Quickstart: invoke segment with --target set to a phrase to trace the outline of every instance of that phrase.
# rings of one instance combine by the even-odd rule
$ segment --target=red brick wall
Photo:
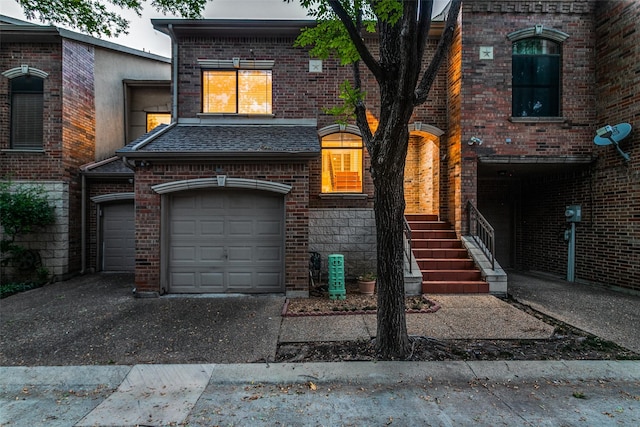
[[[87,180],[88,194],[87,209],[86,214],[88,231],[87,234],[87,264],[86,268],[90,270],[97,271],[99,267],[99,263],[97,258],[98,254],[98,228],[97,207],[95,203],[91,202],[91,198],[98,196],[117,193],[133,193],[134,189],[133,183],[129,183],[127,178],[126,180],[110,178],[94,178],[91,180]]]
[[[179,85],[178,108],[180,118],[195,118],[201,110],[201,69],[197,64],[197,59],[229,59],[233,57],[250,58],[250,48],[256,60],[275,60],[273,71],[273,113],[276,118],[283,119],[316,118],[320,128],[336,123],[336,118],[325,113],[324,109],[340,104],[339,87],[343,81],[352,79],[352,68],[340,66],[335,59],[323,60],[323,73],[309,73],[309,50],[293,47],[295,38],[242,38],[234,37],[212,41],[196,38],[185,38],[180,40],[178,81]],[[363,192],[370,196],[365,199],[347,199],[337,196],[325,198],[320,197],[321,185],[320,174],[321,163],[320,158],[310,164],[310,208],[352,207],[373,207],[373,183],[368,172],[369,164],[365,158],[365,177]],[[430,93],[428,102],[417,108],[413,120],[447,130],[447,105],[446,66],[443,67]],[[369,111],[376,115],[379,109],[379,92],[376,82],[362,64],[364,84]],[[430,40],[425,57],[429,59],[437,44],[437,40]],[[374,54],[379,50],[373,41],[371,49]]]
[[[463,161],[462,202],[476,199],[475,170],[479,156],[505,155],[510,156],[566,156],[591,154],[595,117],[594,71],[596,62],[594,53],[595,39],[593,16],[593,1],[560,2],[552,1],[523,2],[519,1],[476,1],[465,3],[463,8],[462,69],[461,144]],[[567,119],[562,123],[515,123],[511,121],[511,43],[506,37],[510,32],[532,27],[537,24],[568,33],[569,37],[562,45],[562,60],[561,115]],[[493,46],[494,60],[479,60],[479,50],[481,46]],[[473,136],[481,138],[484,144],[469,146],[466,142]]]
[[[94,47],[65,39],[63,39],[63,68],[62,72],[63,88],[62,118],[63,122],[62,137],[62,159],[59,172],[65,181],[69,182],[69,272],[78,271],[81,267],[81,187],[79,166],[95,160],[95,114],[94,91]]]
[[[150,186],[163,183],[182,180],[218,176],[217,170],[223,170],[227,177],[257,179],[287,184],[293,187],[285,197],[286,212],[285,229],[285,284],[287,292],[308,290],[308,235],[309,219],[308,204],[309,194],[308,187],[309,169],[306,163],[285,164],[278,163],[264,164],[250,163],[248,164],[204,164],[154,165],[136,170],[135,192],[136,196],[136,285],[139,291],[160,291],[160,243],[161,221],[161,195],[154,192]]]
[[[441,143],[442,172],[441,187],[440,219],[447,221],[453,225],[456,231],[460,232],[461,228],[460,195],[460,182],[461,150],[460,146],[461,120],[461,106],[462,100],[461,96],[462,76],[461,70],[462,58],[462,37],[460,25],[458,26],[451,46],[447,64],[447,77],[448,83],[447,90],[448,104],[447,117],[449,122],[448,133],[445,143]]]
[[[44,101],[43,116],[44,120],[43,137],[43,153],[31,153],[4,151],[0,151],[0,176],[4,177],[8,176],[14,180],[62,180],[60,164],[62,153],[61,141],[62,137],[62,92],[61,47],[59,43],[29,43],[13,44],[3,43],[0,52],[0,71],[5,71],[25,64],[48,73],[48,77],[44,79]],[[0,80],[0,150],[10,149],[10,100],[9,96],[10,80],[1,75]]]
[[[640,20],[640,2],[626,0],[599,2],[496,2],[476,1],[466,4],[463,29],[465,36],[465,82],[463,89],[467,112],[463,121],[466,132],[462,144],[465,158],[470,165],[481,155],[555,156],[587,154],[594,161],[580,169],[557,170],[537,176],[529,174],[500,181],[484,180],[479,184],[493,188],[478,188],[477,193],[487,203],[508,187],[510,193],[498,199],[512,207],[515,230],[515,267],[566,275],[568,247],[563,235],[568,225],[564,217],[565,206],[576,204],[582,205],[582,221],[576,226],[576,255],[575,274],[577,282],[590,282],[636,290],[640,290],[640,219],[640,139],[638,113],[640,86],[636,78],[640,56],[637,24]],[[564,124],[531,124],[511,123],[505,118],[510,112],[510,56],[504,33],[539,24],[565,31],[570,36],[563,44],[562,114],[569,120]],[[597,147],[592,143],[597,127],[622,122],[630,122],[635,130],[620,146],[631,155],[631,162],[625,162],[613,147]],[[477,47],[486,45],[494,47],[494,62],[478,60]],[[483,146],[466,147],[464,141],[475,134],[485,140]],[[474,198],[473,182],[463,184],[466,197]],[[512,144],[506,144],[506,138],[512,138]]]

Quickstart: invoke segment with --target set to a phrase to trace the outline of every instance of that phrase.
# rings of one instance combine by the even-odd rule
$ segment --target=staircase
[[[406,218],[411,230],[411,245],[413,254],[422,273],[422,293],[447,293],[451,294],[468,293],[489,293],[489,283],[482,280],[481,272],[477,268],[449,223],[438,220],[437,215],[419,214],[407,214]]]

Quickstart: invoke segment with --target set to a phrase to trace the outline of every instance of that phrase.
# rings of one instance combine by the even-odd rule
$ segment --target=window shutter
[[[17,149],[42,149],[43,145],[43,97],[42,93],[16,93],[12,95],[11,123],[12,135],[12,148]]]

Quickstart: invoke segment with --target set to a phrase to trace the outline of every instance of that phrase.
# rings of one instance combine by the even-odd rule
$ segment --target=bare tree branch
[[[427,40],[431,25],[432,20],[431,19],[433,7],[433,0],[420,0],[420,6],[417,25],[417,36],[416,40],[417,48],[418,62],[421,63],[423,58]]]
[[[452,0],[445,26],[434,55],[429,66],[425,72],[419,85],[415,92],[414,105],[419,105],[425,102],[428,96],[429,91],[437,75],[438,69],[451,43],[454,33],[461,6],[462,0]]]
[[[377,80],[380,80],[383,76],[383,70],[379,63],[374,58],[366,46],[358,29],[349,15],[342,5],[339,0],[329,0],[328,2],[335,13],[344,25],[362,60],[371,71]]]

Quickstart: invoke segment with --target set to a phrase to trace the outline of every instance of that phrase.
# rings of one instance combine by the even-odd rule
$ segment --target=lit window
[[[11,147],[15,149],[43,149],[43,79],[30,75],[25,75],[11,79]]]
[[[272,114],[272,70],[222,70],[212,71],[203,71],[203,113],[255,114]]]
[[[512,116],[517,117],[557,117],[560,113],[560,45],[553,41],[540,38],[527,38],[513,42],[512,53],[513,94],[512,103]]]
[[[147,113],[146,128],[146,132],[150,131],[156,127],[161,124],[170,124],[171,120],[171,113]]]
[[[326,135],[322,139],[322,193],[361,193],[363,190],[362,184],[363,180],[363,147],[362,140],[360,136],[344,132]]]

